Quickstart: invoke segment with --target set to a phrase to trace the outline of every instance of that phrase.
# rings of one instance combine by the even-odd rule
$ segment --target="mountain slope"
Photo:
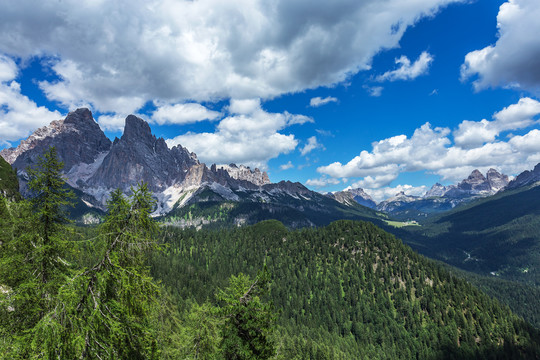
[[[339,202],[345,205],[352,205],[356,203],[374,209],[376,206],[376,204],[372,197],[366,193],[362,188],[353,188],[355,189],[350,189],[333,193],[328,193],[327,196],[334,199]]]
[[[464,281],[452,276],[444,269],[414,252],[392,236],[369,223],[340,221],[323,228],[289,231],[276,221],[266,221],[254,226],[225,231],[167,229],[165,241],[169,244],[167,252],[152,259],[152,271],[155,277],[162,280],[176,299],[193,299],[199,302],[213,299],[213,289],[223,287],[229,276],[242,272],[253,276],[265,262],[273,279],[270,296],[280,313],[279,322],[278,351],[284,359],[300,358],[387,359],[413,359],[539,358],[540,350],[540,334],[509,311]]]

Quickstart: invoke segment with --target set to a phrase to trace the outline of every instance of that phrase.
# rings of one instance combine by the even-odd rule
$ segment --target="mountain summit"
[[[93,118],[92,113],[86,108],[81,108],[69,113],[65,119],[53,121],[50,125],[40,128],[26,139],[22,141],[17,148],[4,149],[0,151],[0,155],[15,168],[22,170],[35,165],[37,161],[37,157],[44,153],[50,146],[56,147],[59,158],[64,162],[64,171],[67,172],[74,166],[78,164],[91,164],[97,159],[100,153],[109,151],[112,142],[107,138]]]

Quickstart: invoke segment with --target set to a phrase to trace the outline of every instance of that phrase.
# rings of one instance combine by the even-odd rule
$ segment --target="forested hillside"
[[[416,253],[389,234],[368,223],[361,222],[339,221],[321,229],[307,229],[291,232],[278,222],[268,221],[253,226],[234,230],[209,231],[181,230],[168,227],[165,231],[166,252],[155,257],[152,262],[152,274],[163,283],[181,309],[189,312],[192,303],[215,302],[215,289],[223,287],[228,277],[240,273],[254,275],[265,263],[272,280],[270,297],[279,314],[276,342],[278,358],[314,358],[327,359],[375,358],[430,359],[453,358],[537,358],[540,353],[540,334],[501,305],[462,280]]]

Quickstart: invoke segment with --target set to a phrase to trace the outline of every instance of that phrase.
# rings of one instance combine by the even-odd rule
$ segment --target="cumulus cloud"
[[[6,82],[15,79],[18,73],[18,68],[14,61],[10,58],[6,56],[4,56],[0,54],[0,82]]]
[[[540,160],[540,130],[533,129],[523,135],[509,135],[506,142],[497,138],[500,132],[527,128],[539,121],[534,119],[540,114],[540,103],[530,98],[523,98],[517,103],[509,106],[494,114],[493,121],[482,120],[478,122],[463,121],[453,133],[454,137],[452,142],[451,131],[447,128],[433,128],[428,122],[415,130],[412,136],[400,135],[374,142],[371,151],[365,150],[346,163],[336,162],[317,168],[318,172],[332,178],[362,178],[356,185],[368,188],[375,188],[388,185],[403,172],[426,171],[440,176],[443,181],[458,181],[467,176],[473,169],[477,168],[484,172],[492,167],[509,174],[514,174],[537,164]]]
[[[123,131],[125,124],[125,118],[128,116],[125,114],[106,114],[98,117],[97,121],[100,126],[102,130],[108,131],[119,132]]]
[[[381,86],[364,86],[364,89],[368,92],[370,96],[374,97],[378,97],[382,95],[382,92],[384,88]]]
[[[390,71],[388,71],[383,74],[376,77],[376,80],[380,82],[388,81],[405,80],[412,80],[428,72],[429,67],[433,60],[433,56],[427,52],[425,50],[413,64],[407,57],[403,55],[399,58],[395,59],[395,63],[399,65],[397,69]]]
[[[495,44],[471,52],[466,55],[464,63],[461,68],[461,75],[463,80],[475,78],[473,84],[476,90],[492,87],[502,86],[507,87],[518,87],[540,95],[540,38],[538,34],[540,30],[540,3],[536,0],[510,0],[500,6],[497,18],[498,38]]]
[[[185,103],[183,104],[178,104],[172,105],[164,104],[158,107],[156,111],[152,115],[152,121],[160,125],[167,124],[187,124],[207,120],[211,121],[216,120],[220,117],[221,113],[216,111],[211,110],[197,103]]]
[[[281,154],[288,153],[296,148],[298,141],[293,134],[284,134],[280,132],[291,125],[314,121],[310,118],[303,115],[291,114],[287,112],[281,113],[270,113],[261,108],[260,99],[236,100],[232,99],[228,107],[229,115],[220,121],[214,133],[195,133],[189,132],[166,141],[170,147],[179,144],[196,153],[199,159],[206,163],[236,163],[266,169],[268,160]]]
[[[458,129],[453,132],[455,144],[465,148],[472,148],[480,146],[484,143],[494,141],[497,136],[502,132],[526,128],[539,121],[535,119],[540,113],[540,102],[527,97],[520,99],[518,103],[509,106],[498,112],[493,115],[494,121],[488,121],[484,119],[478,122],[466,120],[459,124]]]
[[[311,98],[310,102],[310,106],[313,107],[318,107],[327,104],[331,102],[338,102],[338,99],[334,97],[329,96],[325,98],[317,97]]]
[[[308,154],[310,152],[318,148],[323,148],[323,145],[319,143],[318,142],[316,137],[315,136],[311,136],[313,137],[308,138],[308,140],[304,147],[300,150],[301,155],[304,156]]]
[[[147,0],[83,2],[72,0],[50,3],[24,0],[3,4],[0,16],[0,53],[25,59],[33,57],[52,57],[49,67],[59,78],[54,81],[44,81],[39,84],[48,98],[72,108],[88,101],[96,111],[105,112],[133,113],[148,101],[159,100],[171,104],[233,98],[259,97],[265,99],[283,94],[340,83],[362,70],[370,69],[372,57],[382,50],[396,47],[406,29],[425,16],[431,16],[442,7],[461,0],[419,0],[415,1],[341,0],[337,2],[299,0],[255,1],[231,1],[211,0],[191,1]]]
[[[380,188],[389,185],[392,181],[396,179],[398,175],[397,173],[391,173],[387,174],[383,174],[374,176],[366,176],[361,180],[356,182],[351,185],[352,188],[363,188],[363,189],[367,188],[371,189]]]
[[[20,84],[14,80],[18,73],[18,68],[14,61],[7,57],[0,57],[0,144],[8,145],[10,141],[14,141],[26,136],[39,127],[48,125],[51,121],[61,119],[63,116],[57,111],[52,112],[42,106],[37,106],[37,104],[22,94]]]

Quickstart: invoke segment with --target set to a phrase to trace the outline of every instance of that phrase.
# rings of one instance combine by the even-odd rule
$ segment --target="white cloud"
[[[338,99],[334,97],[329,96],[325,98],[317,97],[311,98],[310,102],[310,106],[313,107],[318,107],[327,104],[331,102],[338,102]]]
[[[232,114],[250,114],[254,112],[260,110],[261,104],[259,97],[254,99],[231,99],[230,104],[228,107],[228,111]]]
[[[368,188],[372,189],[376,188],[380,188],[388,185],[397,178],[398,174],[396,173],[390,173],[388,174],[377,175],[373,177],[368,175],[361,180],[356,182],[351,185],[352,188]]]
[[[484,119],[478,122],[465,120],[460,123],[457,130],[455,130],[453,134],[456,145],[466,148],[472,148],[480,146],[487,142],[493,141],[499,133],[496,128],[491,125],[493,123]]]
[[[508,87],[518,87],[540,95],[540,39],[538,35],[540,31],[540,2],[536,0],[510,0],[500,6],[497,18],[498,38],[495,44],[487,46],[482,49],[473,51],[467,54],[461,69],[462,79],[476,78],[473,83],[476,90],[480,90],[489,87],[503,86]]]
[[[508,174],[514,174],[528,168],[532,168],[540,159],[540,131],[534,128],[523,136],[509,135],[505,142],[497,138],[500,132],[526,128],[538,122],[534,119],[540,114],[540,105],[535,99],[523,98],[517,103],[509,106],[493,115],[494,121],[483,120],[478,122],[463,121],[453,133],[454,139],[453,143],[449,128],[433,128],[428,122],[415,130],[412,136],[400,135],[374,142],[371,151],[364,150],[347,163],[335,162],[317,169],[318,173],[335,178],[363,178],[357,182],[358,187],[375,188],[388,185],[403,172],[426,171],[440,176],[443,181],[458,181],[468,176],[476,167],[485,173],[491,167]]]
[[[86,101],[100,112],[134,113],[148,101],[158,100],[170,104],[236,98],[259,97],[264,99],[343,82],[358,72],[370,68],[372,57],[382,50],[397,47],[405,30],[423,17],[433,15],[442,7],[461,0],[421,0],[411,1],[395,0],[381,1],[377,0],[299,1],[279,0],[275,1],[251,0],[226,1],[216,0],[186,1],[157,0],[105,1],[83,2],[72,0],[51,3],[46,1],[31,2],[23,0],[3,4],[0,14],[0,52],[24,60],[34,57],[53,57],[49,68],[60,77],[57,81],[42,81],[40,85],[47,97],[73,108]]]
[[[386,81],[407,80],[412,80],[428,72],[429,67],[433,60],[433,56],[430,54],[424,51],[415,62],[411,64],[411,61],[407,57],[403,55],[395,60],[395,63],[399,65],[397,69],[390,71],[376,77],[376,80],[380,82]]]
[[[374,86],[372,87],[368,86],[364,86],[365,90],[366,89],[370,96],[376,97],[380,97],[384,88],[381,86]]]
[[[42,106],[39,106],[27,97],[21,94],[20,84],[14,80],[18,73],[18,69],[13,60],[7,57],[0,57],[0,144],[9,144],[9,141],[14,141],[26,136],[39,127],[48,125],[51,121],[61,119],[62,115],[58,111],[52,112]]]
[[[495,123],[497,124],[497,128],[501,131],[508,130],[514,130],[528,127],[536,121],[532,119],[540,114],[540,103],[539,101],[526,97],[525,98],[521,98],[517,104],[513,104],[494,114]]]
[[[266,164],[269,159],[274,158],[281,154],[288,153],[296,148],[298,141],[293,134],[284,134],[279,132],[292,125],[313,122],[311,118],[301,115],[295,115],[287,112],[281,113],[270,113],[263,110],[258,99],[253,100],[231,100],[228,110],[230,115],[220,121],[214,133],[187,133],[166,141],[170,147],[179,144],[198,154],[198,158],[205,163],[232,163],[243,164],[264,169],[268,168]]]
[[[395,187],[385,187],[373,189],[367,188],[363,190],[374,199],[377,203],[385,200],[396,195],[401,192],[403,192],[407,195],[414,196],[421,196],[425,194],[428,189],[424,186],[415,187],[411,185],[406,184],[404,185],[399,185]]]
[[[494,121],[488,121],[484,119],[479,122],[470,121],[466,120],[459,124],[458,129],[453,132],[455,144],[465,148],[472,148],[480,146],[484,143],[494,141],[499,134],[506,131],[515,130],[526,128],[539,121],[535,119],[540,113],[540,102],[527,97],[520,99],[518,103],[509,106],[498,112],[493,115]]]
[[[319,143],[318,142],[316,137],[315,136],[311,136],[313,137],[308,138],[308,140],[304,147],[300,150],[301,155],[304,156],[308,154],[310,152],[318,148],[323,148],[323,145]]]
[[[202,105],[195,103],[186,103],[171,105],[165,104],[159,105],[156,111],[152,115],[152,121],[153,121],[160,125],[167,124],[187,124],[207,120],[214,121],[222,114],[219,112],[210,110]]]
[[[0,82],[6,82],[15,79],[18,73],[18,68],[14,61],[10,58],[6,56],[4,56],[0,54]]]
[[[285,164],[280,165],[280,169],[283,170],[287,170],[293,168],[294,168],[294,166],[291,161],[289,161]]]

